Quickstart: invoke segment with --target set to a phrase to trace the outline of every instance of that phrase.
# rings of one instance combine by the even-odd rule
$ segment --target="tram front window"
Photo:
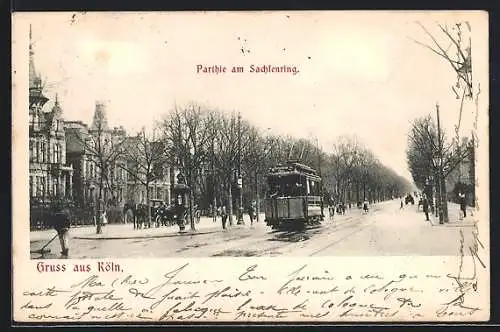
[[[268,178],[268,182],[270,190],[269,195],[271,197],[288,197],[299,196],[304,195],[305,190],[300,180],[299,176],[294,175],[292,176],[276,176]]]

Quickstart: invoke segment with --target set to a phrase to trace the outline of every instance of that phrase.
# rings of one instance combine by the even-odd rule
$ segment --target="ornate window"
[[[46,190],[46,179],[45,177],[41,177],[39,178],[40,180],[41,193],[44,197],[45,196]]]
[[[34,156],[34,150],[33,152],[34,146],[34,142],[31,138],[29,141],[29,161],[32,162],[33,162]],[[32,180],[31,176],[30,178],[30,182]],[[31,186],[30,184],[30,188],[31,190]]]
[[[37,176],[35,176],[35,185],[36,191],[35,196],[36,196],[40,197],[42,194],[41,182],[41,178]]]
[[[61,149],[60,144],[57,143],[55,144],[54,145],[53,162],[56,163],[60,163],[61,161]]]
[[[34,185],[33,176],[29,176],[29,192],[30,198],[34,196],[35,190]],[[31,149],[30,150],[31,152]]]
[[[35,154],[34,158],[35,162],[40,162],[39,157],[40,145],[38,141],[35,141]]]
[[[43,140],[41,143],[40,141],[40,149],[39,162],[45,163],[47,162],[46,153],[46,144]]]

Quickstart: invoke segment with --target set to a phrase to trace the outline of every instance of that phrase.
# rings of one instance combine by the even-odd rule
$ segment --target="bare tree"
[[[430,178],[434,179],[435,185],[441,190],[438,190],[438,200],[445,204],[447,203],[444,181],[460,164],[464,160],[471,157],[473,150],[467,147],[468,141],[463,139],[457,149],[452,148],[457,144],[454,142],[446,143],[446,136],[444,131],[441,131],[441,138],[439,136],[436,125],[431,116],[418,118],[413,121],[408,137],[407,159],[410,171],[415,182],[419,188],[424,189]],[[442,207],[444,221],[447,221],[447,210],[444,204]]]
[[[435,124],[430,116],[428,116],[423,118],[415,119],[412,124],[408,137],[407,162],[414,181],[418,188],[423,190],[428,180],[434,174],[434,163],[433,159],[438,145],[437,130]]]
[[[213,130],[211,130],[211,117],[208,116],[208,112],[197,105],[192,104],[184,108],[176,107],[166,117],[161,126],[163,133],[163,140],[166,150],[166,156],[175,163],[175,164],[185,176],[187,180],[187,184],[190,188],[189,195],[189,215],[191,230],[195,230],[193,214],[193,191],[199,175],[205,164],[209,161],[210,145],[210,141],[213,137]]]
[[[218,174],[223,186],[227,191],[227,200],[229,216],[229,221],[231,226],[233,219],[233,186],[235,182],[238,159],[238,125],[236,115],[226,116],[220,113],[214,124],[218,127],[218,132],[214,139],[216,155],[215,163]]]
[[[151,225],[150,190],[150,185],[156,180],[161,180],[163,177],[163,165],[166,161],[166,157],[164,144],[153,134],[149,136],[146,133],[144,128],[134,137],[127,138],[126,149],[127,163],[122,166],[132,179],[146,188],[146,202],[148,206],[148,224]]]
[[[436,23],[437,31],[432,33],[429,28],[418,22],[417,23],[431,41],[429,43],[413,40],[418,44],[428,49],[450,65],[457,78],[455,82],[451,87],[456,99],[460,100],[458,111],[458,118],[455,127],[455,154],[459,156],[465,153],[461,150],[465,147],[461,143],[460,134],[463,116],[464,104],[466,101],[473,102],[475,107],[476,119],[474,125],[474,129],[471,134],[473,143],[477,145],[477,141],[476,133],[479,99],[481,92],[481,87],[480,82],[473,81],[471,26],[468,21],[460,21],[451,26]],[[476,166],[474,160],[472,167]],[[471,180],[475,183],[475,179]]]
[[[271,137],[264,136],[256,127],[246,123],[245,126],[243,144],[243,169],[248,179],[247,183],[249,188],[247,191],[249,197],[255,197],[257,221],[259,221],[261,191],[264,186],[263,181],[269,168],[273,166],[271,157],[273,153],[273,142]]]
[[[96,230],[97,234],[102,233],[101,215],[105,208],[105,203],[109,193],[113,194],[109,185],[111,176],[110,171],[114,166],[124,155],[124,143],[126,138],[126,134],[124,130],[113,130],[109,129],[105,115],[104,110],[100,109],[101,105],[97,105],[97,109],[91,126],[88,131],[88,134],[80,131],[75,131],[75,137],[82,146],[91,163],[95,165],[97,175],[98,195],[96,210]]]
[[[358,163],[360,157],[361,145],[356,137],[342,136],[334,146],[333,149],[333,163],[337,166],[336,174],[340,186],[338,196],[342,198],[343,201],[347,201],[349,205],[352,203],[352,185],[355,183],[356,179],[355,169]]]

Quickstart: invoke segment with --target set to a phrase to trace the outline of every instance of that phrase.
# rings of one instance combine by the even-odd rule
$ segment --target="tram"
[[[267,176],[268,191],[265,201],[265,220],[266,224],[274,229],[282,229],[286,228],[299,229],[304,229],[307,225],[318,224],[324,220],[323,205],[323,198],[321,192],[321,178],[316,170],[304,164],[294,161],[289,161],[271,168]]]

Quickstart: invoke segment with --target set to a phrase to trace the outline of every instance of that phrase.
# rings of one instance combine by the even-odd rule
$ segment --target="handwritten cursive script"
[[[475,268],[478,254],[465,256],[465,243],[462,239],[460,250],[462,261],[457,275],[439,273],[433,270],[404,272],[389,270],[385,273],[362,270],[362,265],[353,273],[335,272],[335,266],[308,264],[273,269],[265,264],[240,264],[227,273],[203,270],[190,263],[163,269],[158,266],[159,274],[138,274],[128,273],[121,277],[92,274],[71,282],[61,282],[54,286],[37,288],[33,286],[23,291],[18,308],[30,321],[248,321],[271,320],[275,321],[318,320],[332,321],[339,320],[423,320],[463,318],[473,318],[481,312],[481,308],[467,303],[467,295],[478,290]],[[470,259],[472,274],[466,275],[464,261]],[[440,298],[438,302],[428,299]]]

